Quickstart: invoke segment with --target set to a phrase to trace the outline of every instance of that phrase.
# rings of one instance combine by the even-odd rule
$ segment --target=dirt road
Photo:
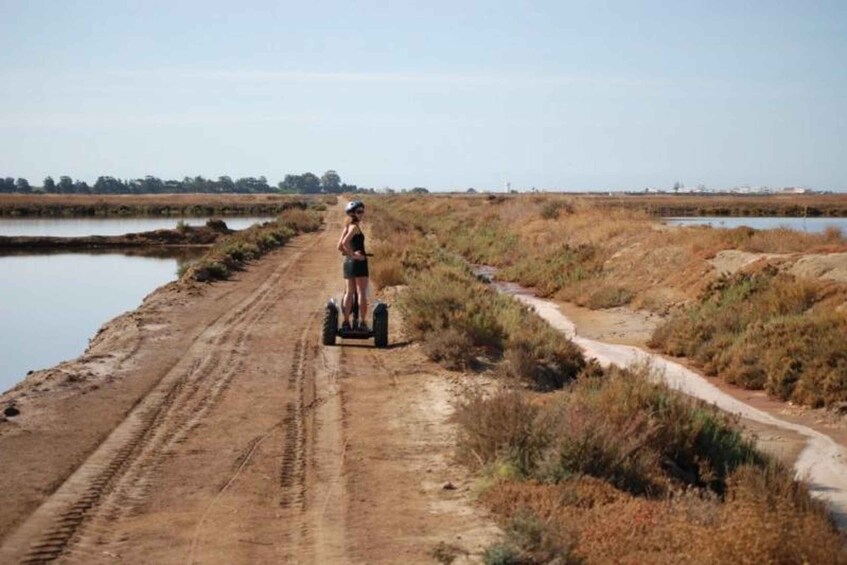
[[[169,286],[151,295],[140,309],[108,324],[81,359],[30,376],[25,383],[0,398],[3,403],[15,402],[22,414],[0,424],[3,505],[0,509],[0,562],[171,563],[360,563],[435,562],[434,551],[456,555],[458,562],[476,560],[498,532],[486,515],[470,502],[469,477],[451,461],[454,429],[448,420],[461,386],[401,339],[392,313],[391,349],[375,350],[368,341],[324,348],[319,341],[320,313],[327,297],[342,285],[335,241],[341,225],[331,222],[326,231],[301,236],[228,282],[205,287]]]

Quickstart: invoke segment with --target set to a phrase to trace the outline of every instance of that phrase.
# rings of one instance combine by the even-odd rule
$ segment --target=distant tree
[[[477,191],[473,188],[472,187],[467,189],[466,193],[471,194],[477,194]]]
[[[91,193],[91,187],[84,181],[79,181],[79,180],[74,183],[73,188],[73,192],[77,194],[86,194]]]
[[[321,189],[321,179],[312,173],[308,172],[300,176],[300,188],[299,192],[303,194],[313,194],[320,193]]]
[[[341,193],[341,179],[337,172],[333,170],[327,170],[320,179],[323,192],[330,193]]]
[[[18,178],[15,183],[15,188],[16,192],[25,193],[31,193],[32,191],[30,184],[25,178]]]
[[[235,187],[234,183],[230,177],[225,175],[219,177],[216,183],[216,192],[226,193],[227,192],[233,192]]]
[[[300,176],[292,175],[286,175],[283,181],[278,182],[278,191],[282,193],[293,194],[297,192],[297,180]]]
[[[74,185],[73,181],[70,177],[62,175],[64,176],[60,176],[59,182],[56,187],[57,193],[68,194],[73,193],[74,189]]]
[[[429,192],[426,188],[422,187],[416,187],[412,189],[408,192],[415,194],[428,194]]]
[[[673,191],[676,193],[678,193],[680,189],[681,189],[683,185],[678,181],[676,181],[673,186]]]
[[[5,193],[11,193],[15,191],[15,179],[11,177],[4,178],[0,178],[0,192]]]
[[[92,189],[94,193],[101,194],[122,194],[128,191],[127,187],[123,181],[110,176],[101,176],[97,178]]]
[[[51,176],[47,176],[43,181],[43,188],[44,192],[50,193],[55,192],[56,188],[55,182]]]

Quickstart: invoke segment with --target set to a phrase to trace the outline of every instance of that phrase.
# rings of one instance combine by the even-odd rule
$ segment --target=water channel
[[[153,290],[177,278],[178,269],[183,262],[194,260],[206,252],[203,248],[183,249],[172,248],[147,251],[62,252],[12,253],[0,255],[0,392],[8,390],[25,377],[28,371],[48,368],[82,354],[93,336],[105,322],[126,311],[134,309]],[[66,236],[111,235],[175,227],[180,218],[111,218],[105,219],[0,219],[0,235]],[[231,229],[243,229],[268,217],[225,217],[224,220]],[[183,218],[188,224],[203,225],[207,218]]]
[[[672,225],[686,226],[697,225],[707,225],[717,228],[733,228],[745,226],[759,230],[779,228],[785,228],[808,233],[822,233],[830,226],[840,229],[843,234],[847,234],[847,218],[841,217],[721,217],[702,216],[704,217],[665,217],[661,219],[666,223]]]

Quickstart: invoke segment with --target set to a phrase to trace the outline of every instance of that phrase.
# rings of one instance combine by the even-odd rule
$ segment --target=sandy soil
[[[718,253],[710,262],[716,272],[733,274],[760,261],[765,261],[795,276],[816,279],[829,280],[837,282],[847,282],[847,253],[807,254],[775,254],[746,252],[737,250],[725,250]]]
[[[471,501],[468,474],[452,462],[454,425],[448,419],[463,388],[411,345],[401,343],[396,311],[392,313],[391,349],[375,350],[365,341],[324,348],[319,341],[320,316],[325,300],[341,286],[339,263],[334,247],[339,226],[331,223],[326,231],[302,236],[226,282],[207,286],[172,283],[149,296],[142,307],[107,324],[82,358],[36,374],[0,398],[0,406],[15,405],[21,413],[0,424],[3,472],[0,476],[0,563],[59,559],[64,562],[117,563],[434,562],[433,550],[455,554],[457,562],[475,561],[499,533],[488,515]]]

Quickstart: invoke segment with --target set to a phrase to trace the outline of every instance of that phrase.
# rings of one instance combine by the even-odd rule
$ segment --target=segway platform
[[[358,322],[357,314],[358,310],[358,301],[354,299],[352,325],[352,329],[342,329],[339,324],[339,315],[341,310],[335,299],[331,297],[325,308],[322,331],[322,341],[324,345],[335,345],[338,337],[345,339],[356,339],[363,340],[374,339],[374,345],[378,348],[384,348],[388,346],[388,306],[381,302],[377,302],[373,310],[373,321],[370,329],[363,331],[357,328]]]

